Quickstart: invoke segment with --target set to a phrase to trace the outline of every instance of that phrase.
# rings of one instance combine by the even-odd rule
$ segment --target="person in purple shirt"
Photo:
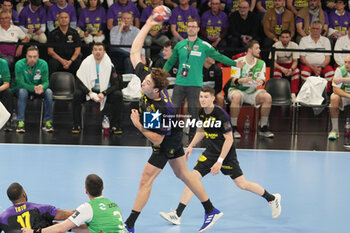
[[[348,26],[350,22],[350,12],[346,11],[345,8],[346,4],[344,0],[336,0],[335,4],[336,10],[330,13],[329,16],[329,30],[328,34],[333,42],[335,42],[338,38],[347,34]]]
[[[2,1],[0,12],[4,11],[12,13],[11,14],[11,23],[15,25],[18,25],[19,21],[19,17],[17,11],[13,9],[13,5],[12,0],[3,0],[3,3]]]
[[[220,10],[221,2],[220,0],[210,0],[211,9],[203,13],[202,17],[201,18],[201,32],[202,38],[210,43],[213,47],[217,47],[217,46],[221,47],[226,46],[226,42],[225,38],[227,34],[228,30],[228,18],[226,14]]]
[[[25,32],[27,37],[30,39],[32,39],[41,43],[45,43],[47,42],[47,38],[45,34],[46,26],[46,13],[45,9],[41,6],[41,0],[30,0],[30,4],[28,6],[24,7],[20,14],[19,19],[19,25],[21,29]]]
[[[197,9],[189,5],[189,0],[179,0],[180,4],[180,5],[173,9],[172,14],[169,20],[169,22],[171,26],[171,32],[174,40],[180,41],[187,37],[187,21],[192,18],[196,18],[199,22],[200,18]]]
[[[147,46],[151,46],[152,44],[156,44],[162,47],[169,39],[166,35],[169,29],[168,21],[164,21],[157,25],[152,27],[145,40],[144,45]],[[141,18],[140,20],[142,24],[144,24],[152,13],[153,9],[162,4],[162,0],[153,0],[151,1],[152,5],[149,6],[142,11]],[[150,58],[151,56],[151,50],[150,48],[146,48],[146,57]]]
[[[110,30],[115,26],[120,24],[121,20],[122,13],[128,11],[132,14],[133,20],[133,21],[132,25],[138,28],[140,28],[140,14],[138,9],[136,5],[133,3],[127,0],[119,0],[113,4],[109,9],[107,15],[107,26],[108,30]]]
[[[57,0],[57,3],[52,6],[48,9],[47,20],[47,25],[49,32],[53,31],[54,29],[58,27],[58,17],[59,13],[63,12],[63,11],[68,13],[70,17],[70,27],[75,29],[77,25],[77,18],[75,9],[73,5],[69,4],[68,4],[66,0]]]
[[[274,7],[273,0],[258,0],[256,5],[257,13],[258,14],[260,19],[262,20],[267,10],[272,9]]]
[[[301,38],[310,34],[311,23],[315,21],[320,21],[322,25],[322,36],[327,36],[329,22],[327,13],[321,8],[321,4],[320,0],[309,0],[309,6],[305,7],[298,11],[297,17],[296,20],[296,27],[298,34],[296,40],[298,44]]]
[[[79,18],[77,31],[87,44],[94,42],[103,42],[105,38],[105,36],[103,32],[106,26],[106,13],[105,9],[101,6],[101,0],[89,0],[87,4],[87,8],[83,9]]]
[[[70,215],[74,213],[74,210],[62,210],[50,205],[32,203],[28,201],[27,195],[22,186],[18,183],[12,183],[7,190],[7,195],[9,199],[14,205],[8,208],[0,214],[0,232],[3,231],[6,233],[13,232],[20,232],[21,228],[27,227],[36,230],[49,226],[53,224],[53,220],[63,220],[67,219]]]

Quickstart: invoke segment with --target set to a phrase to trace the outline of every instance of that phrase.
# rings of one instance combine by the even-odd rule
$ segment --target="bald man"
[[[330,110],[332,126],[332,129],[329,134],[328,137],[329,140],[335,140],[339,137],[338,120],[339,114],[339,110],[344,110],[344,106],[350,105],[350,55],[347,55],[344,60],[344,64],[336,69],[334,77],[332,83],[333,89],[333,93],[330,99]]]

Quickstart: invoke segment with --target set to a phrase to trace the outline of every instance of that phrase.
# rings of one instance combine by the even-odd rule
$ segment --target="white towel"
[[[308,77],[300,90],[298,96],[297,94],[296,102],[301,102],[306,104],[315,105],[319,105],[323,102],[324,98],[322,96],[324,89],[326,88],[327,82],[324,78],[311,76],[309,77]]]
[[[6,109],[0,101],[0,129],[4,126],[10,117],[10,114]]]
[[[77,72],[77,77],[83,82],[86,87],[90,90],[95,86],[95,80],[97,79],[96,62],[93,55],[92,54],[90,55],[84,59]],[[102,92],[108,88],[109,81],[112,67],[113,65],[110,58],[107,54],[105,54],[99,65],[99,74],[100,92]],[[105,96],[104,100],[100,102],[100,111],[102,111],[105,105],[107,97]],[[90,98],[87,94],[86,99],[86,100],[90,100]]]

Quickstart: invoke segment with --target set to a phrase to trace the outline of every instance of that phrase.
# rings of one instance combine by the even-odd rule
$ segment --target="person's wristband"
[[[38,228],[34,230],[34,233],[41,233],[42,232],[42,228]]]
[[[223,158],[219,157],[217,161],[217,162],[222,163],[223,163],[224,158],[223,160]]]

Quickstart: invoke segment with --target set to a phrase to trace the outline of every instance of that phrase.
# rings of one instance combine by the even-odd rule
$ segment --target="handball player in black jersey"
[[[168,83],[167,78],[168,74],[165,70],[158,68],[150,70],[145,65],[141,63],[141,50],[145,39],[152,26],[159,24],[150,17],[140,31],[132,45],[130,56],[131,61],[135,70],[135,74],[141,79],[142,85],[141,89],[142,95],[138,110],[133,109],[130,117],[133,124],[152,144],[152,154],[144,168],[142,175],[138,192],[132,211],[125,223],[129,232],[134,233],[135,231],[134,225],[140,213],[148,201],[152,187],[152,183],[162,170],[168,161],[176,176],[180,179],[192,190],[202,203],[205,210],[204,222],[199,231],[202,232],[210,228],[223,214],[213,206],[208,197],[201,182],[188,170],[185,157],[181,138],[182,134],[180,129],[162,126],[158,129],[146,129],[143,125],[143,118],[144,112],[151,112],[162,115],[162,117],[167,116],[167,120],[172,121],[177,121],[174,117],[174,109],[166,89]]]
[[[203,127],[198,129],[192,141],[188,147],[185,153],[186,156],[191,156],[192,148],[204,138],[206,139],[206,149],[199,158],[192,173],[196,176],[198,180],[210,173],[213,175],[217,175],[220,171],[225,175],[229,176],[240,189],[249,191],[261,196],[267,200],[271,208],[273,218],[277,218],[281,212],[281,194],[270,194],[262,187],[259,184],[246,180],[240,167],[237,157],[233,139],[232,127],[230,121],[230,117],[225,110],[214,104],[215,96],[215,90],[210,87],[203,87],[200,92],[199,100],[201,107],[199,114],[199,119],[203,122],[207,122],[207,124],[203,123]],[[186,206],[190,201],[193,195],[192,191],[187,187],[185,187],[179,204],[176,210],[167,213],[165,212],[160,212],[161,217],[174,224],[177,225],[181,224],[181,216]]]

